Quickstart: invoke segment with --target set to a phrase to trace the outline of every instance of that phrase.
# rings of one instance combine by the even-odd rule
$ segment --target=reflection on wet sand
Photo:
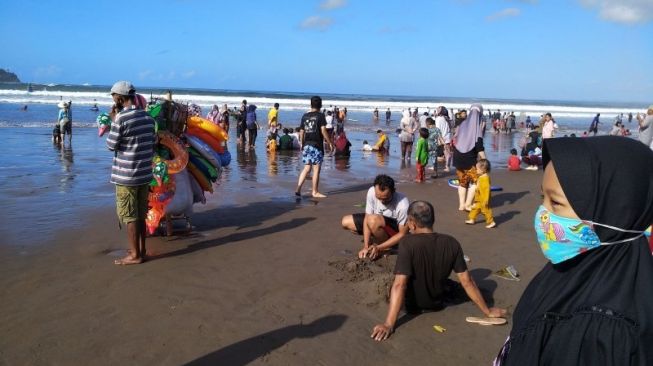
[[[250,180],[257,181],[257,161],[256,150],[253,148],[243,147],[245,148],[237,148],[237,162],[238,166],[242,173],[244,180]]]
[[[349,170],[350,166],[351,166],[350,162],[350,158],[351,157],[348,156],[344,157],[339,157],[335,158],[335,168],[338,170],[345,171]]]
[[[386,152],[376,151],[377,165],[377,166],[382,167],[387,166],[388,164],[388,153]]]
[[[75,177],[73,170],[74,157],[73,150],[71,146],[60,145],[60,157],[62,172],[60,179],[60,188],[62,192],[67,191],[71,188],[71,184]]]
[[[293,175],[298,174],[298,169],[301,168],[301,152],[298,150],[277,150],[277,167],[279,171],[283,174],[288,175]]]
[[[267,151],[268,161],[268,176],[273,177],[271,176],[275,176],[278,174],[277,157],[276,150],[271,150],[273,151]]]

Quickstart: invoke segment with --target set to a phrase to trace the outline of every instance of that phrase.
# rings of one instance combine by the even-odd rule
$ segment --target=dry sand
[[[339,228],[342,215],[363,210],[354,205],[363,203],[368,184],[330,192],[329,197],[318,202],[305,198],[298,203],[291,196],[274,199],[248,194],[246,200],[227,207],[214,202],[193,216],[194,234],[168,238],[150,238],[148,244],[155,258],[142,265],[124,267],[113,265],[114,251],[125,248],[126,232],[118,230],[113,207],[86,214],[89,224],[73,232],[64,232],[39,245],[20,247],[3,246],[0,253],[0,364],[13,365],[178,365],[187,364],[228,365],[260,364],[271,365],[489,365],[511,330],[511,318],[506,326],[482,326],[465,322],[465,317],[482,315],[471,301],[412,318],[401,318],[395,333],[386,342],[378,343],[369,338],[372,327],[385,319],[387,290],[396,256],[391,256],[372,263],[356,263],[354,256],[361,245],[361,238]],[[493,193],[493,207],[498,227],[489,231],[483,224],[464,225],[466,215],[457,211],[457,194],[442,178],[422,184],[402,183],[397,187],[412,200],[423,199],[432,202],[436,209],[436,230],[456,237],[471,260],[470,271],[489,303],[512,310],[527,284],[545,262],[535,242],[531,217],[540,201],[541,172],[496,172],[492,174],[493,184],[503,186],[505,191]],[[492,272],[511,263],[520,271],[521,282],[509,281],[493,276]],[[432,330],[436,324],[447,329],[443,334]],[[329,181],[323,181],[320,185],[329,192]]]

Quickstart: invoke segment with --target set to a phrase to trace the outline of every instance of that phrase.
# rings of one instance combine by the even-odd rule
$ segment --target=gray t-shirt
[[[643,121],[639,131],[639,140],[646,145],[650,147],[653,137],[653,115],[647,115]]]
[[[389,203],[384,204],[375,197],[375,188],[371,187],[367,192],[365,212],[367,214],[377,214],[396,219],[399,225],[405,225],[407,218],[407,212],[409,205],[409,201],[406,196],[401,193],[395,191],[392,199]]]

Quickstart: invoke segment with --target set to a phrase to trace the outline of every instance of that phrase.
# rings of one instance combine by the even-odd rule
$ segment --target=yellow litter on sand
[[[439,325],[434,325],[433,328],[436,332],[442,333],[446,331],[446,328],[443,327]]]

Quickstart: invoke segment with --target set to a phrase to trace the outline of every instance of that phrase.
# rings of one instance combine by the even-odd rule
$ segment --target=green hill
[[[11,72],[7,71],[3,69],[0,69],[0,82],[3,83],[19,83],[21,82],[17,75]]]

